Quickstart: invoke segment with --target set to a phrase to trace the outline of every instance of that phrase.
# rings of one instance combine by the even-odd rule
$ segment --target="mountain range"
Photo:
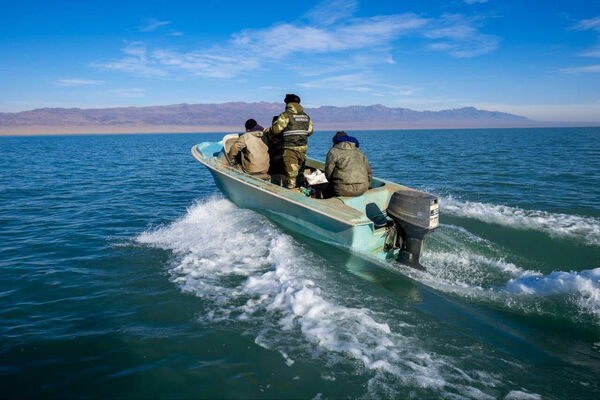
[[[233,131],[241,129],[248,118],[255,118],[262,126],[269,126],[273,116],[284,111],[284,105],[279,103],[258,102],[254,103],[232,102],[216,104],[180,104],[160,106],[101,108],[93,109],[67,108],[45,108],[13,113],[0,113],[0,134],[86,133],[178,132]],[[435,111],[420,111],[404,108],[392,108],[377,104],[369,106],[322,106],[314,108],[307,107],[305,111],[310,115],[316,130],[363,129],[443,128],[512,127],[539,126],[540,123],[518,115],[469,107]]]

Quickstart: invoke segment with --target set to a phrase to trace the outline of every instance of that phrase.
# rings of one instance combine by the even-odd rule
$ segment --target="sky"
[[[185,103],[258,102],[282,102],[286,93],[297,93],[305,106],[378,104],[422,110],[438,110],[468,106],[514,113],[542,121],[600,122],[600,0],[541,1],[519,0],[346,1],[336,0],[288,2],[221,1],[19,1],[0,0],[0,112],[13,112],[45,107],[76,107],[85,108],[160,105]]]

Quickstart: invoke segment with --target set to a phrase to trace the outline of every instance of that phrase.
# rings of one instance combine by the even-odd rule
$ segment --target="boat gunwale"
[[[282,195],[272,190],[268,190],[260,185],[241,179],[232,174],[228,174],[226,169],[221,170],[207,161],[207,159],[203,157],[201,153],[197,148],[198,144],[192,146],[191,152],[193,156],[206,167],[214,171],[228,176],[237,181],[253,187],[261,191],[269,193],[271,195],[312,211],[352,227],[368,225],[373,225],[373,222],[365,217],[365,220],[357,222],[353,222],[346,219],[339,218],[320,210],[319,209],[308,204],[304,204],[288,196]],[[261,180],[263,184],[268,184],[278,187],[280,187],[270,182],[264,181]],[[259,178],[248,175],[248,176],[258,180]],[[351,210],[358,212],[358,211],[349,206]],[[346,204],[339,200],[339,201],[344,205]],[[238,172],[233,170],[230,172]]]

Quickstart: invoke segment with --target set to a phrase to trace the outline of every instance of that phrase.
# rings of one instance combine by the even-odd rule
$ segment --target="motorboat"
[[[425,237],[439,226],[439,197],[389,181],[373,177],[368,191],[362,195],[354,197],[313,198],[302,192],[281,186],[276,179],[268,181],[246,173],[231,164],[227,158],[229,143],[238,134],[228,134],[220,142],[204,142],[193,146],[191,150],[194,157],[207,168],[212,175],[217,186],[238,207],[255,210],[288,230],[347,250],[379,259],[396,261],[424,270],[419,261]],[[323,170],[325,165],[322,161],[306,158],[306,170]]]

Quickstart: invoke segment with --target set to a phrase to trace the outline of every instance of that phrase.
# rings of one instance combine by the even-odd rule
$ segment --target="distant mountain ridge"
[[[254,103],[234,102],[217,104],[180,104],[161,106],[102,108],[96,109],[64,108],[45,108],[13,113],[0,113],[0,130],[6,132],[12,130],[26,130],[30,128],[50,128],[54,131],[63,127],[87,129],[91,131],[116,131],[120,128],[132,128],[173,127],[175,131],[185,131],[185,127],[196,128],[209,127],[214,129],[221,127],[225,130],[242,127],[246,119],[253,118],[265,126],[269,125],[273,116],[283,112],[284,104],[261,102]],[[322,106],[315,108],[306,108],[306,112],[311,116],[316,129],[368,129],[426,127],[495,127],[530,126],[536,123],[526,117],[502,112],[482,110],[470,107],[436,111],[420,111],[404,108],[392,108],[378,104],[367,106]]]

